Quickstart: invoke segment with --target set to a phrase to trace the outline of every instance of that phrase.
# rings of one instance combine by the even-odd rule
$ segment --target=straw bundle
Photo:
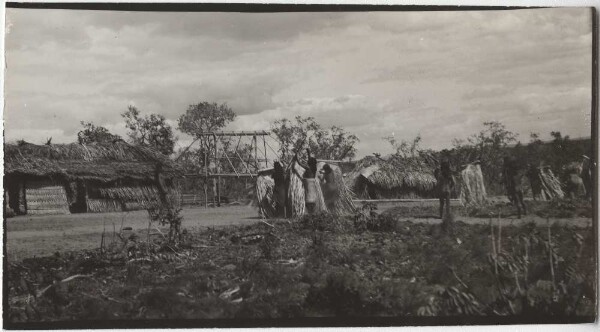
[[[560,182],[553,173],[549,167],[538,167],[537,170],[537,174],[539,178],[541,186],[541,198],[545,200],[556,198],[563,198],[564,194]]]
[[[292,217],[302,216],[305,212],[305,195],[304,186],[302,178],[302,174],[305,170],[296,163],[293,163],[288,170],[288,189],[287,196],[288,208]]]
[[[322,183],[321,188],[324,193],[324,198],[326,209],[330,212],[337,215],[342,215],[355,212],[355,207],[353,202],[354,194],[350,188],[345,183],[341,168],[335,165],[330,165],[331,168],[334,174],[334,182],[336,189],[336,193],[331,193],[326,189],[326,185]],[[325,163],[320,162],[317,166],[321,171]]]
[[[275,183],[269,172],[260,172],[257,178],[256,187],[256,192],[257,204],[259,211],[260,216],[264,218],[272,218],[275,214],[275,205],[276,203],[273,198],[273,191]]]
[[[460,200],[463,205],[480,205],[486,203],[487,196],[482,173],[481,168],[479,164],[468,164],[460,173]]]

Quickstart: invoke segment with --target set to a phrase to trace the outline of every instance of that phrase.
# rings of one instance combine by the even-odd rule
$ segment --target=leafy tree
[[[552,131],[551,135],[553,139],[549,145],[550,149],[547,154],[547,156],[550,160],[550,165],[555,171],[560,173],[563,167],[572,162],[580,161],[583,155],[587,149],[581,144],[579,144],[575,141],[571,140],[568,135],[563,136],[559,131]]]
[[[337,160],[350,159],[354,157],[356,153],[355,144],[359,141],[358,137],[345,131],[344,129],[334,126],[328,129],[323,128],[317,123],[313,117],[306,117],[296,116],[294,120],[282,119],[276,121],[272,124],[271,129],[279,144],[279,148],[280,158],[285,161],[289,161],[294,154],[308,147],[316,158]]]
[[[539,166],[543,161],[544,147],[544,143],[539,137],[539,133],[530,133],[530,141],[526,149],[526,155],[525,157],[528,163],[533,166]]]
[[[197,138],[201,137],[202,133],[210,132],[224,128],[229,123],[235,119],[236,115],[232,109],[225,104],[210,103],[206,102],[201,102],[201,103],[190,105],[185,114],[181,115],[178,121],[178,129],[185,133]]]
[[[198,165],[204,166],[205,155],[210,154],[212,149],[206,136],[201,135],[204,133],[213,132],[221,129],[236,118],[235,112],[226,104],[221,104],[204,102],[190,105],[184,114],[181,115],[178,120],[178,129],[183,132],[199,140],[201,148],[194,151],[186,151],[185,153],[196,156],[188,158],[195,159]],[[222,147],[228,139],[226,138],[220,138]]]
[[[100,126],[95,126],[94,123],[81,121],[81,125],[84,126],[82,130],[78,132],[77,136],[79,144],[86,144],[94,142],[111,143],[121,139],[121,137],[113,134],[109,132],[109,130],[104,127]]]
[[[139,110],[133,106],[129,106],[127,111],[121,115],[125,120],[127,129],[129,130],[128,135],[131,143],[151,147],[165,155],[170,155],[173,153],[176,140],[171,127],[166,121],[165,116],[158,114],[152,114],[142,117]]]
[[[483,122],[484,128],[478,133],[472,135],[465,140],[453,140],[454,149],[453,154],[460,155],[465,162],[480,161],[482,170],[486,184],[486,188],[493,193],[503,193],[505,189],[501,186],[502,180],[501,173],[502,175],[503,157],[507,152],[510,145],[516,143],[517,134],[506,129],[505,125],[497,121]]]
[[[390,136],[383,138],[391,144],[395,151],[394,155],[401,158],[406,158],[415,157],[419,155],[420,148],[419,145],[422,139],[419,133],[414,139],[410,142],[404,140],[398,141],[394,136]]]
[[[351,159],[356,155],[356,151],[355,144],[359,141],[358,137],[345,131],[344,129],[333,125],[329,130],[319,130],[314,134],[315,141],[309,141],[311,151],[314,151],[315,156],[322,159],[336,160]]]
[[[483,172],[488,175],[488,182],[497,184],[501,182],[501,171],[503,163],[503,158],[506,152],[506,148],[511,144],[516,142],[517,134],[507,130],[504,124],[497,121],[483,122],[484,129],[477,134],[473,135],[466,140],[476,149],[478,158],[481,162]]]

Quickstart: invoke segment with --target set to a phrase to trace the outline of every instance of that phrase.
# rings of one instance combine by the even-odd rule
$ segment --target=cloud
[[[74,141],[81,120],[90,121],[125,135],[120,115],[133,102],[143,113],[163,113],[173,125],[190,104],[204,101],[228,103],[240,117],[230,126],[232,130],[267,129],[275,119],[299,115],[314,117],[325,126],[338,125],[360,137],[359,155],[389,151],[390,147],[381,138],[393,133],[400,139],[410,140],[420,133],[425,147],[447,147],[454,137],[460,138],[480,130],[482,121],[498,120],[505,122],[509,129],[527,137],[530,130],[542,133],[557,129],[571,136],[587,136],[590,130],[591,72],[591,13],[588,9],[563,8],[527,10],[450,12],[207,13],[166,13],[7,9],[7,23],[12,26],[6,37],[7,58],[5,125],[7,138],[24,138],[39,142],[52,132],[54,142]],[[190,139],[181,133],[182,144]]]

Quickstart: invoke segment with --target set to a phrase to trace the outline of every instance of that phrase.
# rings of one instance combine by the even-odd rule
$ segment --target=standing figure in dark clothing
[[[440,215],[440,219],[443,219],[444,213],[444,205],[446,208],[446,215],[449,216],[450,214],[450,199],[451,193],[454,188],[455,183],[450,166],[450,162],[445,158],[440,164],[440,168],[435,170],[435,175],[437,182],[437,188],[440,206],[439,209]]]
[[[529,164],[527,168],[527,177],[530,183],[532,191],[532,196],[534,200],[544,200],[544,196],[542,194],[542,185],[539,173],[539,168],[532,164]]]
[[[317,160],[311,154],[310,148],[309,150],[308,148],[306,149],[307,155],[308,168],[309,168],[312,174],[312,177],[316,177],[317,173]]]
[[[282,166],[279,161],[274,161],[274,171],[272,176],[274,180],[274,185],[273,194],[275,205],[276,217],[281,218],[286,216],[286,191],[285,175],[284,170]]]
[[[503,171],[503,175],[508,197],[511,202],[517,207],[518,217],[520,220],[522,212],[527,215],[527,210],[523,198],[523,193],[522,182],[525,171],[523,167],[521,167],[515,157],[509,157],[504,157]]]

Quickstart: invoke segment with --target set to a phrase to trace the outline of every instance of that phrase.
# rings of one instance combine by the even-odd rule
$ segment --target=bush
[[[345,219],[336,215],[326,212],[321,212],[316,214],[310,215],[304,215],[298,220],[298,224],[301,229],[305,229],[315,231],[323,231],[338,232],[342,232],[347,230],[349,226]]]
[[[377,208],[377,205],[373,203],[366,203],[354,214],[354,227],[357,232],[369,231],[380,232],[390,232],[396,230],[396,220],[391,214],[380,214],[376,212]]]
[[[325,283],[322,287],[314,286],[310,288],[306,301],[310,305],[327,310],[331,310],[337,316],[364,315],[366,306],[364,293],[361,282],[354,273],[346,270],[336,270],[327,275]]]

